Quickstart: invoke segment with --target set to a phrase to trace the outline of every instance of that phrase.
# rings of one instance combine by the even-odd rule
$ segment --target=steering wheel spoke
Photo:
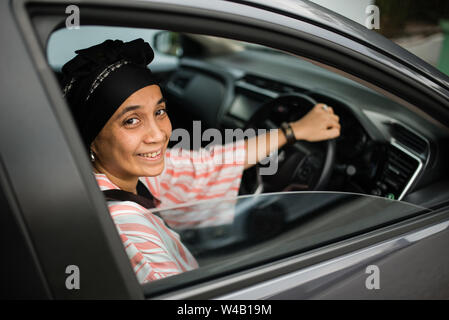
[[[243,188],[252,193],[295,190],[319,190],[325,187],[331,175],[335,159],[335,150],[336,146],[334,140],[330,140],[320,143],[315,143],[304,141],[297,141],[292,145],[283,147],[279,151],[277,159],[277,171],[272,175],[261,176],[259,168],[260,164],[256,166],[255,180],[250,187]],[[316,101],[308,96],[294,93],[281,96],[270,101],[259,108],[249,121],[245,128],[256,128],[275,129],[279,128],[280,121],[288,121],[296,115],[290,112],[293,111],[298,114],[304,114],[316,105]],[[280,105],[284,106],[282,113],[278,114],[274,113]],[[288,113],[284,110],[290,110]],[[325,150],[322,149],[325,144]]]

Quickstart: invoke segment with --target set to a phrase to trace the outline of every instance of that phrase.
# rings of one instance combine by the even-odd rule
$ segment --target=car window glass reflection
[[[242,197],[217,201],[206,201],[188,206],[183,206],[157,211],[171,227],[179,233],[183,241],[195,256],[201,267],[212,265],[220,265],[223,269],[237,267],[236,262],[240,266],[290,256],[320,246],[364,233],[392,222],[432,211],[431,210],[410,204],[378,197],[347,193],[325,192],[285,192]]]

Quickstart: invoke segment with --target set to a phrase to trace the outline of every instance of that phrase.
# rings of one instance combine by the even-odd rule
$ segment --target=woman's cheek
[[[171,136],[172,131],[172,127],[171,122],[168,116],[166,118],[166,123],[164,125],[165,129],[164,131],[166,132],[167,136],[167,140],[166,144],[168,144],[169,141]]]
[[[117,136],[112,136],[108,143],[108,151],[106,155],[105,155],[107,159],[105,159],[110,165],[120,169],[131,157],[129,153],[126,148],[127,142],[123,139],[117,139]]]
[[[134,152],[140,141],[140,136],[137,130],[132,132],[128,131],[124,131],[120,136],[118,136],[116,141],[120,141],[120,145],[122,150],[125,151],[129,150]]]

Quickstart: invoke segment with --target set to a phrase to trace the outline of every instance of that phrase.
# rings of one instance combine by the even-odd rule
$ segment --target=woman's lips
[[[161,158],[162,156],[162,151],[160,148],[160,150],[153,152],[143,154],[138,154],[139,157],[147,161],[155,161]]]

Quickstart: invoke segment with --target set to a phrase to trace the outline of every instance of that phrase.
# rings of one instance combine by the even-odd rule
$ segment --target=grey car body
[[[448,177],[443,146],[449,120],[449,79],[432,67],[380,36],[338,15],[305,1],[283,1],[274,5],[271,1],[158,1],[126,2],[80,1],[83,24],[123,25],[204,33],[255,42],[300,55],[342,71],[388,93],[422,117],[410,118],[407,112],[395,114],[397,120],[429,129],[425,134],[435,142],[436,151],[421,164],[427,168],[411,188],[405,200],[432,210],[309,251],[224,275],[209,277],[201,281],[182,283],[175,279],[144,287],[140,286],[132,270],[103,198],[90,171],[90,166],[75,126],[61,94],[57,79],[46,61],[44,51],[50,32],[63,26],[69,1],[21,1],[1,1],[0,20],[1,39],[6,45],[2,48],[0,64],[2,111],[0,122],[0,193],[3,254],[2,294],[10,298],[76,299],[81,298],[123,298],[132,299],[155,298],[177,299],[196,298],[258,299],[351,298],[449,298],[449,259],[446,253],[449,240]],[[68,290],[65,284],[68,265],[77,265],[82,272],[82,284],[80,290]],[[368,290],[365,285],[366,269],[370,265],[377,265],[381,271],[381,290]],[[435,125],[429,128],[427,120]]]

